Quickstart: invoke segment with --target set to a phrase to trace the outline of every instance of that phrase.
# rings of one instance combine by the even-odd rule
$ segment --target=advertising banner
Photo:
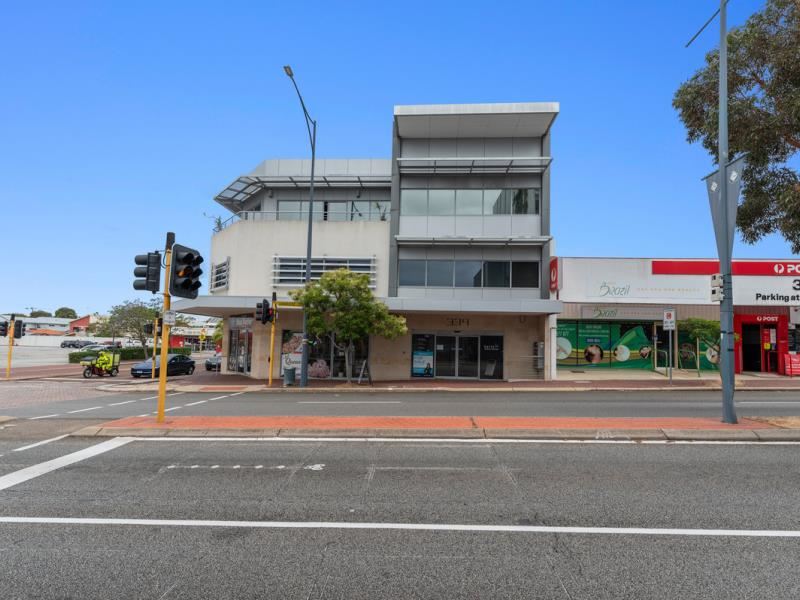
[[[416,334],[412,336],[412,362],[411,373],[412,377],[433,377],[434,353],[434,342],[435,336],[432,334]]]
[[[604,323],[577,321],[559,321],[557,327],[557,342],[556,357],[558,366],[604,367],[634,369],[651,369],[653,346],[648,334],[652,327],[651,323]]]

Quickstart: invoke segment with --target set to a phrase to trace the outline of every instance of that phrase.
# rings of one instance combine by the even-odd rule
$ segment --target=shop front
[[[444,332],[442,333],[415,333],[411,335],[412,353],[410,374],[412,378],[432,378],[503,379],[503,334],[482,334],[462,333],[456,334]]]
[[[786,373],[786,356],[791,351],[796,351],[796,348],[790,347],[789,322],[789,315],[787,310],[784,314],[765,314],[754,307],[750,307],[734,313],[735,349],[735,360],[736,372]],[[792,335],[792,341],[797,339]]]
[[[252,371],[253,337],[253,328],[254,318],[251,316],[237,316],[228,318],[228,324],[229,332],[228,337],[227,372],[234,373],[240,373],[246,375],[250,375]]]

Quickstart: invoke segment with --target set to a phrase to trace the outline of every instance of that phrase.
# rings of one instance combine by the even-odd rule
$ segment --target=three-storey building
[[[562,305],[551,296],[546,267],[554,250],[550,227],[550,129],[559,109],[556,103],[395,106],[391,159],[320,160],[316,162],[312,278],[341,267],[368,274],[375,294],[408,322],[409,334],[393,341],[378,338],[366,340],[357,348],[356,369],[368,358],[372,379],[389,380],[417,377],[488,379],[492,380],[554,377],[556,317]],[[209,294],[192,301],[175,302],[178,311],[224,317],[223,370],[265,378],[268,372],[269,328],[253,320],[256,303],[276,292],[279,299],[288,299],[288,291],[303,285],[310,176],[310,160],[269,160],[227,186],[215,199],[234,214],[213,235]],[[283,364],[297,364],[301,314],[296,310],[281,310],[271,366],[277,378]],[[330,337],[316,341],[311,350],[309,372],[312,377],[344,377],[344,358]]]

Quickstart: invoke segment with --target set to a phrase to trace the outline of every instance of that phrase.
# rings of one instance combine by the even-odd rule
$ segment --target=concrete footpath
[[[449,416],[442,417],[360,416],[185,416],[167,418],[159,424],[154,417],[128,417],[81,429],[71,435],[79,437],[109,437],[122,436],[145,437],[324,437],[490,439],[540,439],[662,441],[723,441],[800,442],[800,417],[746,418],[732,426],[710,418],[591,418],[577,417],[471,417]]]

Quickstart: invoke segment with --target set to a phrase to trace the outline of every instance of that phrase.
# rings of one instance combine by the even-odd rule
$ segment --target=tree
[[[327,334],[338,349],[345,352],[345,369],[348,381],[351,381],[353,358],[356,342],[371,335],[393,339],[408,332],[405,317],[390,314],[386,305],[375,298],[369,287],[369,278],[368,274],[354,273],[346,269],[325,272],[318,281],[309,282],[304,288],[290,291],[290,296],[302,305],[306,312],[308,332],[317,338]]]
[[[60,318],[75,319],[79,318],[75,310],[69,307],[59,307],[55,312],[55,317]]]
[[[700,341],[713,348],[719,353],[720,337],[720,322],[716,320],[709,320],[698,318],[689,318],[678,323],[679,330],[683,332],[694,342]]]
[[[221,344],[223,337],[223,321],[221,320],[215,324],[213,333],[212,334],[212,339],[215,345]]]
[[[132,337],[140,342],[145,349],[150,336],[144,332],[144,325],[150,323],[159,316],[161,303],[157,298],[146,303],[140,300],[126,301],[121,304],[112,307],[107,322],[98,324],[97,335],[118,337],[127,336]]]
[[[732,29],[728,36],[728,57],[730,156],[747,153],[743,182],[743,200],[738,212],[737,223],[745,241],[752,244],[771,233],[780,233],[791,245],[793,253],[800,253],[800,176],[790,162],[800,149],[800,2],[796,0],[768,0],[763,10],[752,15],[742,27]],[[706,65],[679,87],[672,102],[686,128],[688,142],[699,142],[716,160],[718,140],[718,113],[719,51],[715,50],[706,55]]]
[[[32,310],[29,315],[31,318],[42,317],[52,317],[53,315],[49,311],[41,310]]]

